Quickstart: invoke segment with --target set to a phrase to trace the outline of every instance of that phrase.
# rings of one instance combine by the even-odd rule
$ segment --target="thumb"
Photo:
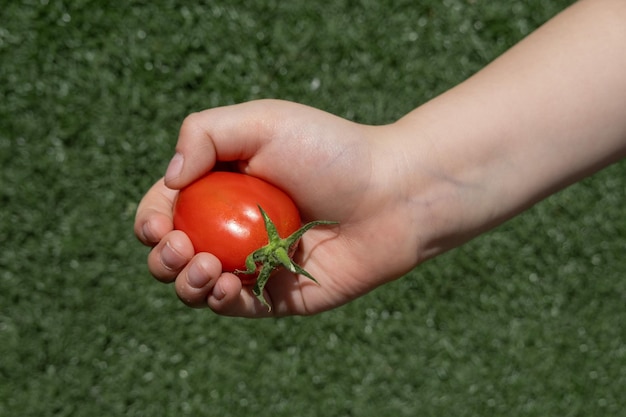
[[[207,112],[194,113],[186,117],[181,126],[176,147],[176,152],[170,161],[165,174],[165,184],[170,188],[175,189],[179,189],[190,183],[197,178],[208,172],[215,165],[216,159],[216,152],[210,132],[206,128],[204,121],[204,116],[208,116]]]
[[[267,135],[263,134],[262,123],[263,118],[258,113],[265,107],[260,103],[255,103],[251,102],[201,111],[187,116],[181,125],[175,154],[169,164],[165,176],[165,184],[171,189],[179,189],[187,185],[208,172],[219,162],[246,161],[254,155]]]

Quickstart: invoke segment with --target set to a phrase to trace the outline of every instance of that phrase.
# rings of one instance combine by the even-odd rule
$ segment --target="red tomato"
[[[185,232],[192,241],[195,252],[211,252],[222,262],[223,271],[246,270],[245,260],[247,256],[256,250],[268,244],[268,235],[258,205],[262,207],[273,222],[281,238],[286,238],[301,227],[301,219],[296,205],[286,193],[274,186],[258,178],[238,173],[217,171],[212,172],[181,190],[178,195],[174,210],[174,228]],[[253,275],[239,275],[244,283],[253,283],[257,277]]]

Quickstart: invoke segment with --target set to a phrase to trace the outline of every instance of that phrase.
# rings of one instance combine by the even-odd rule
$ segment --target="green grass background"
[[[144,262],[148,251],[136,241],[131,231],[137,202],[168,164],[182,118],[194,111],[268,96],[302,102],[359,122],[377,124],[389,122],[468,77],[566,6],[571,0],[485,1],[481,0],[391,1],[226,0],[202,2],[164,1],[112,1],[2,0],[0,8],[0,416],[476,416],[626,416],[626,165],[620,163],[550,198],[510,222],[456,250],[427,263],[401,279],[349,305],[318,316],[256,321],[219,317],[209,311],[188,309],[179,302],[172,289],[151,279]]]

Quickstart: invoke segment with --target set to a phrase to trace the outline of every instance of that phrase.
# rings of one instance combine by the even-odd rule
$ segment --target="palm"
[[[287,271],[281,271],[271,278],[266,286],[267,296],[271,301],[276,314],[311,314],[341,305],[369,291],[391,278],[406,271],[405,265],[392,265],[380,259],[394,259],[395,255],[386,251],[396,251],[394,243],[387,240],[391,236],[402,239],[396,232],[402,231],[402,225],[397,225],[388,197],[378,194],[373,181],[371,145],[368,141],[367,130],[361,126],[313,109],[297,106],[285,119],[288,123],[274,123],[271,131],[262,132],[272,138],[259,138],[263,145],[241,166],[246,173],[264,178],[286,190],[295,200],[307,221],[318,219],[336,220],[340,223],[339,227],[330,229],[312,229],[304,235],[295,260],[318,280],[319,286],[302,276],[295,277]]]

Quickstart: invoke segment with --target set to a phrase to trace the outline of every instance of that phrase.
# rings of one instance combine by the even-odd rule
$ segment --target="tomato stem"
[[[264,220],[265,227],[268,235],[268,244],[265,246],[256,250],[247,256],[245,263],[246,270],[239,270],[233,271],[237,274],[252,274],[259,273],[255,284],[252,291],[259,301],[271,311],[271,307],[263,295],[263,290],[273,271],[281,267],[283,267],[293,273],[303,275],[318,284],[317,280],[309,273],[294,262],[290,256],[295,250],[295,248],[304,233],[314,227],[322,225],[333,225],[339,223],[332,221],[316,221],[310,222],[304,225],[291,235],[284,239],[280,237],[274,224],[262,207],[258,205],[259,210]]]

